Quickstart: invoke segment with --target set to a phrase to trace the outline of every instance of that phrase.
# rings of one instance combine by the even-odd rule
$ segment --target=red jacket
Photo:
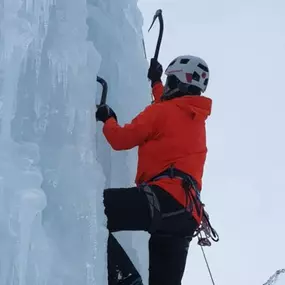
[[[205,121],[210,114],[212,101],[208,98],[203,96],[185,96],[162,102],[160,100],[163,90],[163,86],[160,82],[153,86],[153,94],[155,98],[155,103],[149,106],[129,123],[121,127],[113,117],[107,120],[104,126],[103,131],[106,138],[114,150],[126,150],[138,146],[138,161],[136,183],[139,184],[146,182],[172,165],[177,168],[193,176],[197,180],[200,189],[202,186],[202,177],[207,150],[206,143],[206,138]],[[185,205],[185,193],[181,186],[181,180],[165,178],[153,183],[163,188],[182,204]]]

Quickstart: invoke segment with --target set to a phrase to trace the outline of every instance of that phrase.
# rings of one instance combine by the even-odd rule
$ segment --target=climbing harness
[[[156,230],[157,226],[160,222],[162,218],[160,206],[160,204],[155,194],[149,185],[145,183],[144,183],[139,186],[139,188],[146,194],[149,204],[150,211],[151,217],[151,224],[149,230],[148,228],[149,233],[154,233]]]
[[[186,211],[190,212],[199,222],[202,218],[203,210],[203,205],[200,200],[200,193],[197,186],[197,182],[195,180],[192,176],[187,174],[182,171],[171,166],[169,168],[152,178],[149,182],[154,182],[163,178],[170,178],[172,179],[177,178],[181,180],[181,185],[185,192],[186,201],[186,205],[185,209],[184,209],[167,214],[172,216],[183,213]]]
[[[183,172],[177,169],[171,167],[165,171],[154,177],[146,183],[140,184],[140,189],[142,189],[146,195],[149,203],[151,216],[152,218],[152,222],[149,231],[150,233],[155,232],[157,226],[161,220],[167,218],[185,213],[187,211],[191,213],[194,211],[200,215],[202,214],[201,208],[196,200],[194,196],[199,195],[198,191],[193,189],[197,189],[196,188],[194,180],[187,175]],[[175,211],[166,213],[161,213],[160,204],[156,196],[151,187],[148,183],[156,181],[164,177],[179,178],[182,180],[182,186],[185,191],[186,199],[186,208]],[[191,189],[198,192],[194,194],[191,193]]]
[[[154,177],[146,183],[142,184],[141,186],[145,193],[147,197],[149,202],[152,220],[152,223],[149,230],[150,233],[155,232],[157,226],[161,219],[181,214],[186,211],[190,212],[192,216],[195,215],[200,221],[199,225],[192,237],[198,237],[198,244],[201,248],[206,265],[213,285],[215,285],[215,283],[207,258],[203,247],[207,246],[211,246],[211,240],[215,242],[219,242],[219,237],[216,231],[212,226],[209,219],[209,214],[204,210],[205,205],[201,201],[200,196],[200,192],[198,189],[197,183],[191,175],[187,174],[182,171],[171,166],[166,170],[159,174]],[[148,183],[156,181],[163,178],[176,178],[181,179],[183,188],[185,192],[186,198],[186,205],[185,209],[180,210],[168,213],[161,213],[159,201],[151,187]]]
[[[216,231],[212,226],[209,220],[209,214],[204,210],[205,205],[201,201],[200,196],[200,192],[198,189],[197,183],[191,175],[187,174],[180,170],[172,166],[167,169],[140,186],[144,191],[147,197],[149,202],[152,220],[153,220],[150,231],[151,232],[155,231],[156,226],[158,222],[162,219],[184,213],[188,211],[200,221],[199,226],[195,232],[193,236],[198,238],[198,245],[203,246],[211,246],[211,240],[215,242],[219,241],[219,237]],[[186,198],[186,205],[185,209],[180,210],[168,213],[161,213],[160,209],[160,205],[158,200],[155,194],[152,189],[147,183],[154,182],[165,177],[170,178],[177,178],[182,180],[182,186],[185,192]]]
[[[195,232],[193,236],[194,237],[198,237],[198,245],[203,246],[211,246],[211,240],[215,242],[217,242],[219,241],[219,237],[216,231],[212,226],[209,220],[209,216],[207,212],[204,209],[203,217],[201,222],[199,226]]]

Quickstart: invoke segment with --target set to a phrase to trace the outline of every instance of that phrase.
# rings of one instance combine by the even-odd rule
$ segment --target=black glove
[[[148,77],[151,81],[151,85],[153,86],[155,82],[161,82],[161,78],[163,70],[162,66],[156,59],[152,58],[151,61],[150,66],[148,72]]]
[[[113,117],[117,122],[117,117],[114,111],[106,104],[102,105],[100,105],[97,110],[95,116],[97,121],[100,121],[104,123],[110,118]]]

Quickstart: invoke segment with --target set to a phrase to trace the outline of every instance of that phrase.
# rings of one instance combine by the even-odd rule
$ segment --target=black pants
[[[130,260],[115,238],[111,233],[118,231],[125,231],[129,230],[134,231],[149,231],[152,221],[149,204],[147,197],[143,190],[136,187],[131,188],[105,189],[104,196],[105,213],[107,217],[107,226],[110,232],[108,243],[108,267],[109,285],[123,284],[127,285],[142,284],[139,274]],[[197,226],[196,222],[187,212],[178,215],[166,218],[159,222],[155,231],[151,233],[149,244],[149,285],[180,285],[183,275],[185,267],[189,244],[192,236]],[[162,213],[167,213],[183,209],[183,207],[170,195],[158,186],[151,186],[159,201]]]

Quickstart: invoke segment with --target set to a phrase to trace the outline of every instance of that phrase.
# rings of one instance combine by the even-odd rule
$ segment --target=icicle
[[[20,233],[19,253],[17,265],[18,265],[19,279],[19,285],[26,285],[27,263],[29,258],[28,258],[31,242],[31,232],[32,228],[36,215],[42,211],[46,206],[46,198],[43,192],[36,189],[28,189],[30,190],[21,191],[20,196],[20,209],[19,213]]]

